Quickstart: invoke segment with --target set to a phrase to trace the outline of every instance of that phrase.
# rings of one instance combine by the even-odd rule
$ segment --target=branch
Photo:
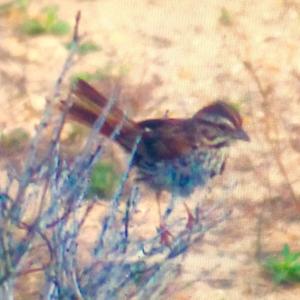
[[[270,136],[271,126],[270,118],[274,115],[269,111],[268,106],[270,102],[269,100],[272,88],[264,88],[252,65],[250,61],[243,61],[243,65],[250,75],[254,81],[263,100],[265,105],[261,105],[266,119],[266,123],[265,137],[271,146],[272,152],[273,155],[278,168],[280,171],[282,176],[287,184],[287,185],[291,198],[298,208],[299,204],[298,199],[296,194],[293,188],[286,169],[282,160],[281,157],[280,145],[278,143],[278,139],[275,140]],[[275,131],[277,137],[278,135],[278,129],[276,125],[275,126]],[[271,123],[276,124],[276,121]]]

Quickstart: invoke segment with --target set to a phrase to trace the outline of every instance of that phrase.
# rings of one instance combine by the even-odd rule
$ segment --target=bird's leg
[[[166,225],[162,216],[161,210],[160,199],[161,192],[159,191],[157,192],[156,193],[156,199],[158,211],[159,217],[159,224],[160,240],[162,245],[169,246],[171,245],[171,238],[173,237]]]
[[[183,202],[183,204],[186,210],[188,217],[187,223],[186,226],[187,229],[192,230],[196,220],[192,213],[191,212],[191,211],[185,202]]]

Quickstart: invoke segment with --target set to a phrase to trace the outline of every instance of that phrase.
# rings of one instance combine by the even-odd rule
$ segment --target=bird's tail
[[[108,106],[109,100],[101,94],[84,80],[78,80],[73,92],[74,96],[74,101],[69,111],[68,115],[71,119],[87,126],[91,128],[100,115],[103,114],[104,109]],[[114,105],[105,117],[105,121],[99,133],[109,137],[120,124],[121,122],[121,129],[115,140],[128,151],[131,152],[138,136],[141,134],[141,128],[133,121],[126,117],[123,111]]]

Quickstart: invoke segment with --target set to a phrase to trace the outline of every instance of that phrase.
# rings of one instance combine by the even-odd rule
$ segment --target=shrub
[[[290,249],[289,245],[285,244],[282,249],[281,253],[277,256],[267,258],[267,259],[264,265],[266,269],[271,275],[274,281],[279,284],[284,283],[300,281],[300,262],[299,258],[300,256],[300,252],[295,252]]]
[[[21,150],[29,140],[30,136],[28,132],[21,128],[16,128],[5,134],[0,134],[0,152],[3,152],[7,154],[9,153],[12,154],[17,152]]]
[[[64,76],[71,64],[76,47],[72,47],[55,85],[52,100],[47,101],[44,113],[29,146],[28,154],[23,160],[23,169],[18,172],[10,168],[6,170],[6,180],[1,181],[0,192],[0,299],[12,299],[18,294],[16,290],[23,278],[28,290],[28,276],[35,276],[39,299],[63,300],[78,299],[166,299],[167,288],[178,274],[183,256],[195,242],[199,243],[207,232],[228,218],[229,213],[223,210],[221,199],[207,209],[204,206],[195,210],[195,223],[193,228],[186,228],[186,221],[176,218],[169,220],[174,208],[174,197],[171,197],[166,209],[163,213],[163,221],[172,233],[172,238],[168,245],[161,242],[161,231],[146,238],[131,233],[131,225],[142,197],[138,185],[133,185],[129,192],[124,193],[124,187],[132,167],[132,161],[135,150],[128,157],[126,170],[119,177],[116,188],[101,218],[99,218],[94,227],[95,239],[90,236],[84,242],[79,239],[86,222],[98,202],[95,196],[89,201],[85,201],[89,197],[91,177],[97,186],[99,173],[103,176],[103,172],[110,172],[103,162],[103,145],[98,134],[105,119],[105,113],[97,119],[86,140],[83,149],[71,162],[64,159],[61,152],[61,133],[64,126],[68,107],[69,97],[65,100],[66,106],[59,116],[53,108],[55,96],[61,94],[60,87]],[[79,42],[78,27],[81,13],[77,13],[73,38],[75,42]],[[83,260],[81,247],[86,243],[91,245],[88,249],[88,259]],[[46,147],[44,139],[45,132],[50,132],[50,142]],[[111,136],[113,140],[121,128],[121,123],[115,129]],[[19,290],[20,299],[28,299],[23,290]],[[45,146],[43,156],[37,155],[41,145]],[[55,112],[55,124],[49,125]],[[109,111],[113,103],[104,110]]]
[[[55,6],[49,6],[44,8],[40,14],[36,17],[32,18],[28,18],[21,24],[20,29],[22,33],[32,36],[43,34],[63,35],[68,33],[70,31],[70,27],[68,23],[64,21],[59,19],[58,14],[58,8]]]

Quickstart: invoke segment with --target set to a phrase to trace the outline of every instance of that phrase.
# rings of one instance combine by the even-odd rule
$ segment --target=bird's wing
[[[191,134],[191,130],[189,130],[189,119],[148,119],[137,124],[144,130],[142,142],[145,149],[148,155],[159,160],[170,159],[174,159],[183,155],[187,155],[192,152],[193,148],[193,142]]]

